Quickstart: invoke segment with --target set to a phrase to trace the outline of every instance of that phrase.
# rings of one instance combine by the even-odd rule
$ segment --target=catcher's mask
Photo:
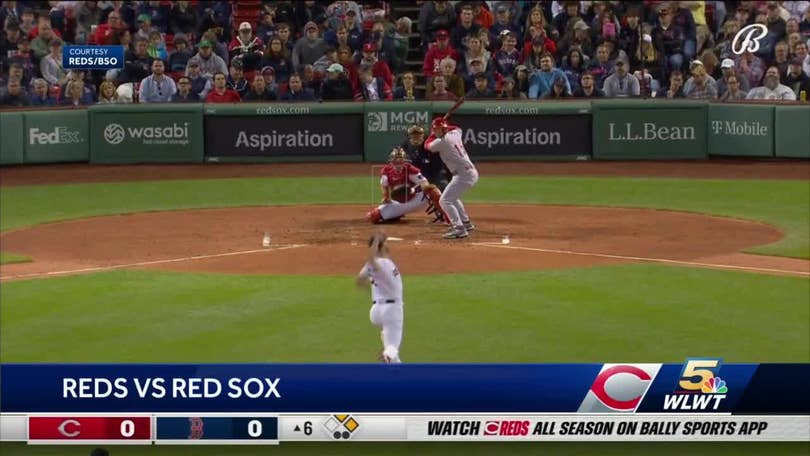
[[[398,147],[393,149],[389,155],[389,162],[396,166],[403,166],[407,161],[407,155],[405,151],[401,148]]]

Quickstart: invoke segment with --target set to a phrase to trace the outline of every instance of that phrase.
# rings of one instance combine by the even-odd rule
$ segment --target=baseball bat
[[[450,118],[451,114],[458,109],[461,105],[465,101],[463,96],[456,101],[456,102],[448,111],[444,116],[443,119],[446,121]]]

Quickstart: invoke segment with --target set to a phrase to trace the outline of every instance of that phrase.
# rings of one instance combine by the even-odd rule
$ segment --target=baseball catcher
[[[408,213],[423,209],[427,212],[440,214],[445,220],[449,220],[440,206],[441,191],[424,177],[419,169],[407,161],[407,153],[401,148],[397,147],[393,149],[389,156],[389,163],[381,170],[380,185],[383,197],[380,205],[368,212],[367,217],[372,223],[381,223],[397,220]]]

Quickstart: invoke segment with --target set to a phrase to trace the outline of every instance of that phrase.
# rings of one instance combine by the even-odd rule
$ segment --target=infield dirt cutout
[[[469,210],[478,229],[465,240],[441,240],[445,226],[428,223],[423,213],[414,213],[396,223],[373,226],[362,217],[369,208],[358,205],[301,206],[250,207],[138,213],[50,223],[1,233],[3,250],[32,257],[31,263],[2,265],[0,275],[5,280],[73,274],[123,268],[153,268],[184,271],[249,274],[355,274],[364,262],[367,238],[378,227],[402,241],[391,241],[392,253],[404,274],[447,273],[530,270],[639,262],[653,262],[810,276],[810,261],[740,254],[741,249],[777,241],[783,234],[773,226],[749,221],[680,212],[643,209],[525,205],[470,205]],[[261,247],[264,232],[272,236],[270,249]],[[511,244],[501,245],[503,235],[510,235]]]

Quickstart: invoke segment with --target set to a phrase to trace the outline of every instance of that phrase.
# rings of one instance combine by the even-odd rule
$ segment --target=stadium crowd
[[[647,97],[719,100],[804,100],[810,89],[810,1],[559,1],[238,1],[5,1],[0,8],[0,106],[84,106],[99,103],[132,103],[349,100],[362,101],[398,100],[511,99],[545,100],[572,97]],[[124,45],[126,62],[121,70],[76,71],[62,68],[62,48],[67,44]],[[731,41],[743,27],[757,23],[768,27],[757,51],[735,54]],[[240,21],[236,11],[255,5],[255,21]],[[422,65],[413,64],[417,54]]]

